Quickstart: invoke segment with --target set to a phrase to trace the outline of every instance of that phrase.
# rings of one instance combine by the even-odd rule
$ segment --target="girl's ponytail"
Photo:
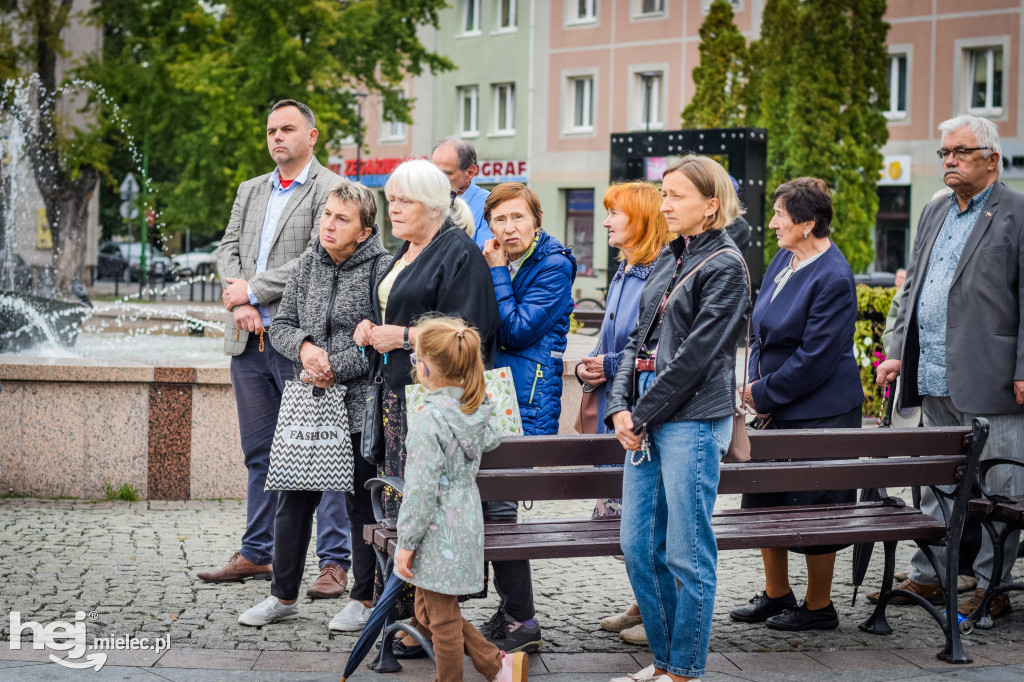
[[[417,324],[416,355],[429,361],[433,369],[440,374],[445,384],[464,388],[460,409],[466,414],[473,414],[486,399],[486,388],[481,348],[481,338],[477,331],[458,318],[439,317],[426,319]]]

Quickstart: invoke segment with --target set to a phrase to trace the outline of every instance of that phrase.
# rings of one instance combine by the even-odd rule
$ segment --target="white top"
[[[772,302],[795,272],[809,265],[822,256],[829,249],[828,248],[807,258],[802,261],[794,267],[792,265],[792,257],[789,263],[775,278],[776,287],[772,295]],[[829,247],[832,245],[830,241]]]

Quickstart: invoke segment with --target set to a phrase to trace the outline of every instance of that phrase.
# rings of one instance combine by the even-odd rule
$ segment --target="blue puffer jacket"
[[[507,366],[511,368],[526,435],[557,434],[561,403],[563,364],[562,360],[573,305],[571,290],[576,274],[576,263],[571,250],[546,233],[542,232],[513,279],[505,266],[490,268],[500,315],[499,349],[495,357],[494,367]]]

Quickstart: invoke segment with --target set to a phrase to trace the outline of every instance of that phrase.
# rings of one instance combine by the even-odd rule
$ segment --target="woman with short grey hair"
[[[305,250],[292,270],[276,317],[270,329],[271,342],[279,352],[295,362],[295,378],[322,388],[344,383],[346,390],[345,399],[354,451],[359,452],[365,392],[369,385],[367,361],[351,338],[358,323],[372,312],[371,290],[376,283],[375,273],[384,273],[393,259],[383,246],[375,221],[377,208],[372,193],[362,185],[343,180],[329,191],[320,220],[319,241]],[[352,567],[355,577],[348,604],[330,623],[331,630],[360,631],[371,609],[375,560],[373,550],[360,540],[363,525],[374,523],[371,500],[362,484],[377,473],[357,455],[355,465],[353,492],[280,491],[275,523],[271,596],[239,616],[241,625],[258,626],[298,616],[298,597],[310,538],[314,509],[318,515],[318,534],[342,533],[345,547],[352,547],[350,565],[322,564],[321,575],[306,593],[312,597],[338,597],[348,584],[346,572]]]
[[[367,347],[374,377],[379,371],[382,378],[382,404],[385,451],[381,475],[404,477],[406,457],[405,440],[406,434],[405,387],[412,382],[411,352],[416,342],[415,322],[422,316],[433,313],[460,318],[477,329],[481,337],[485,363],[490,367],[501,323],[488,265],[472,238],[454,224],[452,218],[464,202],[455,196],[444,173],[426,159],[407,160],[397,167],[385,185],[393,234],[404,241],[374,293],[374,315],[363,320],[355,330],[355,344]],[[399,500],[395,492],[385,488],[382,501],[387,518],[397,519]],[[400,612],[404,616],[412,615],[412,600],[403,600]],[[396,640],[396,654],[407,657],[400,640]],[[378,576],[377,587],[382,588],[382,576]]]

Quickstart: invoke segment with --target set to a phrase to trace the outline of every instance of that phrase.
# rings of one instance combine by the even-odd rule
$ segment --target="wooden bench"
[[[978,475],[980,497],[969,501],[968,509],[976,515],[993,544],[993,577],[999,577],[990,584],[984,598],[976,611],[968,617],[980,627],[985,629],[993,627],[993,621],[989,611],[990,602],[996,595],[1015,590],[1024,590],[1024,584],[1011,582],[1005,583],[1001,582],[1003,561],[1014,561],[1015,556],[1005,556],[1003,548],[1007,538],[1011,533],[1024,529],[1024,496],[1007,496],[992,492],[987,484],[991,468],[1000,467],[996,472],[1000,475],[1009,475],[1010,471],[1005,467],[1024,467],[1024,461],[1002,458],[993,458],[982,461],[979,466]],[[1005,524],[1001,531],[997,531],[994,523]],[[1016,554],[1015,546],[1012,551]]]
[[[581,329],[576,331],[578,333],[590,336],[598,334],[605,315],[605,310],[583,310],[578,308],[573,311],[573,319],[581,325]]]
[[[854,429],[770,431],[751,432],[752,460],[742,464],[722,464],[719,494],[863,488],[878,488],[881,501],[828,505],[717,511],[712,521],[720,550],[883,542],[885,563],[881,597],[872,615],[859,626],[878,635],[892,632],[885,618],[886,605],[897,593],[906,595],[926,609],[942,628],[947,643],[938,658],[955,663],[972,662],[961,644],[957,625],[956,558],[971,487],[960,482],[973,480],[988,427],[986,420],[976,420],[973,429],[954,427],[910,429]],[[623,463],[625,454],[612,435],[592,436],[574,435],[506,438],[497,450],[485,454],[477,480],[482,500],[565,500],[621,497],[623,469],[594,466]],[[621,554],[618,518],[588,518],[485,523],[485,559],[490,560],[572,558]],[[897,541],[916,540],[945,579],[946,613],[914,594],[892,588]],[[887,487],[954,485],[956,498],[950,526],[885,493]],[[396,532],[393,521],[364,527],[363,539],[374,545],[386,571],[396,550]],[[401,492],[402,479],[380,477],[366,484],[370,489],[388,485]],[[938,566],[930,547],[947,545],[947,567]],[[374,494],[377,518],[382,516]]]

